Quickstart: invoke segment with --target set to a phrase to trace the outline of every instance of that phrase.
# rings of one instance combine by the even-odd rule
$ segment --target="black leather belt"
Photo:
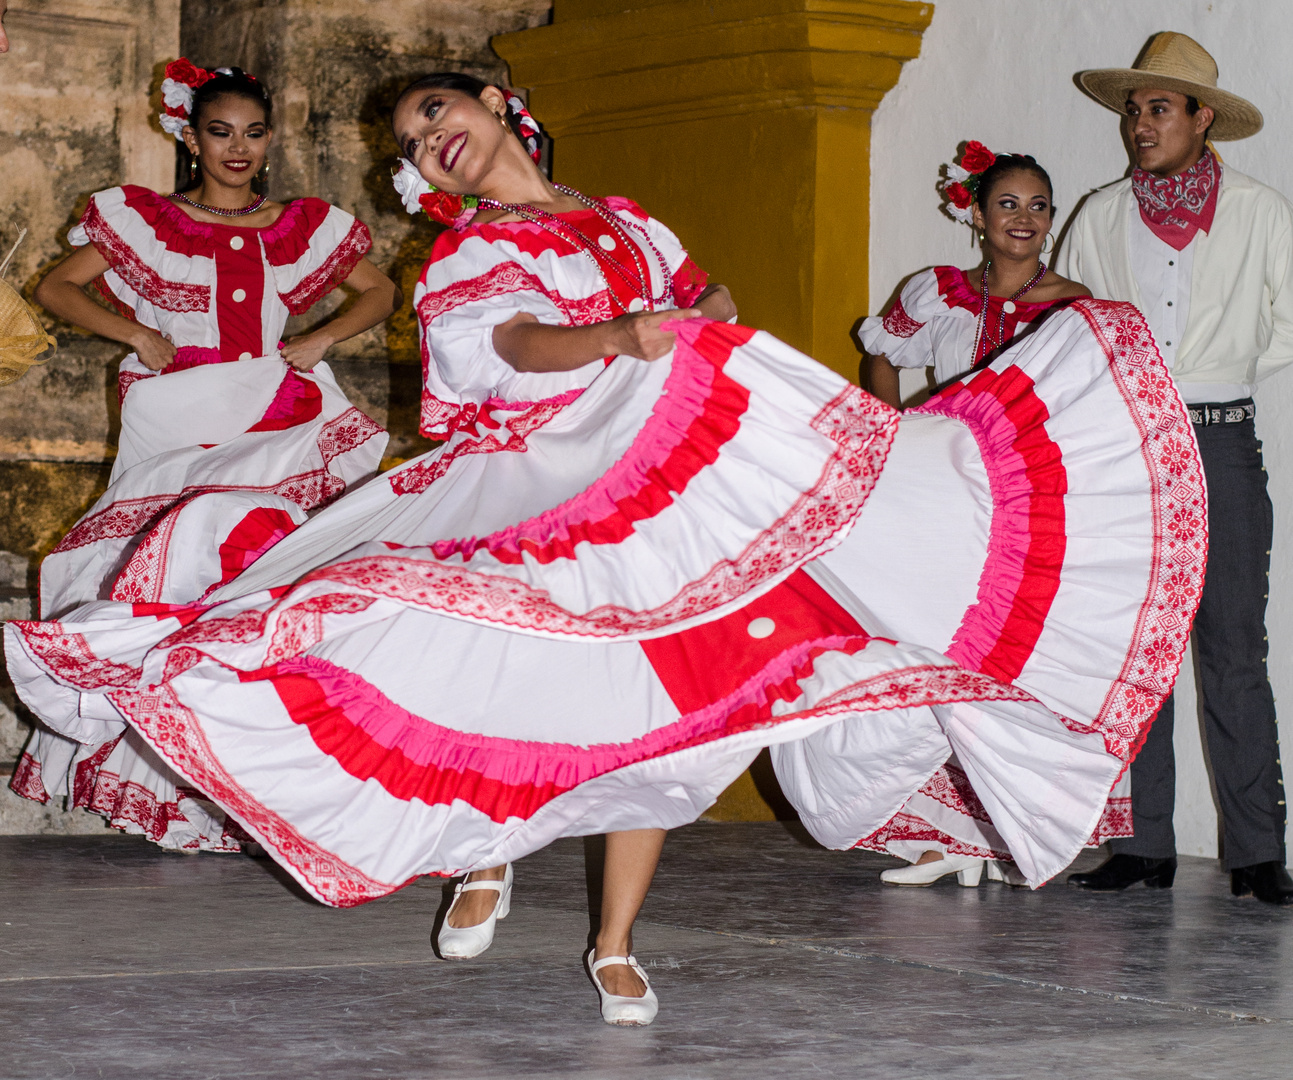
[[[1192,424],[1200,426],[1209,426],[1221,424],[1233,424],[1255,419],[1255,404],[1252,398],[1228,402],[1189,404],[1187,406]]]

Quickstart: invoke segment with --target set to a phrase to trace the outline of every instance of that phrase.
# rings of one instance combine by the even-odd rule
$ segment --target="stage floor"
[[[432,879],[355,910],[330,910],[307,899],[270,862],[239,856],[175,856],[128,837],[2,837],[0,846],[0,1077],[447,1078],[585,1077],[606,1080],[909,1077],[945,1076],[1274,1079],[1293,1073],[1293,912],[1230,897],[1227,878],[1212,860],[1183,859],[1174,890],[1091,896],[1057,882],[1035,893],[991,883],[963,890],[951,876],[928,890],[881,887],[877,872],[895,861],[871,854],[825,852],[781,824],[695,825],[672,834],[634,942],[662,1001],[659,1019],[647,1030],[604,1026],[579,959],[589,930],[584,841],[565,841],[518,864],[512,911],[485,957],[453,964],[435,959],[427,940],[444,888]]]

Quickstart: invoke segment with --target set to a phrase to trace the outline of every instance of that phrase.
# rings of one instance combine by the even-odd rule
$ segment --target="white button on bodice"
[[[229,243],[230,249],[237,251],[242,249],[244,245],[244,239],[240,236],[235,236],[230,239]]]
[[[598,242],[601,247],[607,251],[611,251],[615,249],[616,245],[616,241],[614,237],[608,234],[604,234],[599,237]]]
[[[634,313],[642,311],[645,306],[644,301],[639,297],[635,297],[630,302],[628,306],[628,310]]]
[[[1007,314],[1011,314],[1015,312],[1016,306],[1014,302],[1010,300],[1007,300],[1003,303],[1002,308],[1003,312]]]
[[[747,632],[752,638],[759,639],[763,639],[768,637],[776,631],[776,623],[771,618],[763,617],[752,620],[747,627]]]
[[[236,302],[242,302],[246,297],[246,291],[240,288],[233,291],[231,295],[232,299]]]
[[[240,361],[244,361],[252,359],[252,355],[249,351],[245,351],[240,353],[238,358]]]

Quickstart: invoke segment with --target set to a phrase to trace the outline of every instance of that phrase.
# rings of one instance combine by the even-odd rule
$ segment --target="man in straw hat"
[[[1293,362],[1293,206],[1279,193],[1221,163],[1208,141],[1242,139],[1261,130],[1263,116],[1250,102],[1218,88],[1216,62],[1199,44],[1181,33],[1155,34],[1133,68],[1082,72],[1078,82],[1094,100],[1120,113],[1136,165],[1132,176],[1092,194],[1073,223],[1058,272],[1084,284],[1098,297],[1133,302],[1143,311],[1193,419],[1208,486],[1210,546],[1202,598],[1195,623],[1208,753],[1224,820],[1224,860],[1235,896],[1253,894],[1271,904],[1293,905],[1293,883],[1284,864],[1285,805],[1274,704],[1266,670],[1267,641],[1264,623],[1272,531],[1272,510],[1254,424],[1256,382]],[[1112,841],[1113,856],[1092,873],[1071,875],[1071,884],[1108,892],[1140,882],[1170,888],[1175,871],[1173,701],[1168,697],[1131,769],[1134,837]]]

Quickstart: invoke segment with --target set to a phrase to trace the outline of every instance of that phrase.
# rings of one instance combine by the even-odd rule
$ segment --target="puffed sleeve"
[[[126,185],[93,194],[80,221],[68,233],[69,242],[77,248],[92,244],[109,265],[108,285],[118,301],[133,310],[144,304],[174,312],[207,312],[214,280],[213,230],[193,222],[168,201],[145,187]]]
[[[292,314],[301,314],[343,282],[372,247],[371,237],[365,224],[348,213],[319,199],[305,198],[290,203],[274,226],[261,232],[261,240],[274,280],[275,288],[284,304]]]
[[[491,243],[471,230],[459,233],[449,229],[438,238],[413,295],[421,336],[424,388],[421,430],[430,438],[445,438],[487,402],[510,403],[550,398],[586,385],[598,371],[519,373],[498,355],[493,345],[494,328],[523,312],[548,325],[568,325],[572,320],[557,304],[555,294],[540,277],[536,267],[519,261],[505,244]]]
[[[934,363],[933,348],[929,323],[935,316],[946,311],[935,268],[929,269],[914,276],[903,289],[899,297],[884,316],[870,316],[863,322],[859,337],[868,354],[885,356],[893,365],[901,367],[925,367]]]

